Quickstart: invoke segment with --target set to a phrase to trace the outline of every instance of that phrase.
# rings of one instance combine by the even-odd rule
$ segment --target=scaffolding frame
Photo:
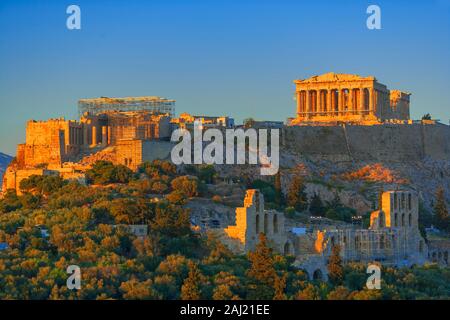
[[[92,115],[97,115],[115,111],[122,112],[145,111],[149,111],[153,113],[169,114],[173,118],[175,114],[175,100],[154,96],[146,96],[142,97],[135,97],[113,98],[105,97],[90,99],[80,99],[78,102],[78,109],[80,117],[87,112]]]

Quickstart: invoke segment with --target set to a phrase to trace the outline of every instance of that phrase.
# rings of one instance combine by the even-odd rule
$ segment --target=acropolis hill
[[[281,129],[280,166],[284,170],[296,171],[299,165],[304,166],[311,172],[325,178],[348,171],[355,171],[364,166],[378,163],[386,168],[394,171],[410,184],[429,205],[435,188],[443,184],[447,197],[450,197],[450,130],[449,126],[430,120],[414,121],[410,119],[410,93],[394,90],[390,90],[374,77],[362,77],[355,75],[328,73],[307,79],[294,81],[297,100],[296,117],[287,120],[287,125],[274,121],[255,121],[254,126]],[[109,160],[116,164],[123,164],[134,170],[143,162],[155,159],[168,159],[173,144],[169,141],[173,130],[180,127],[190,129],[195,120],[200,120],[205,128],[236,128],[232,118],[226,115],[210,116],[183,114],[175,118],[175,100],[151,96],[144,97],[81,99],[79,103],[80,120],[53,119],[42,121],[28,120],[26,127],[26,142],[18,145],[16,158],[6,171],[3,181],[3,191],[14,189],[20,193],[19,182],[33,174],[58,174],[65,178],[83,180],[85,171],[97,160]],[[238,175],[248,169],[244,166],[226,167],[219,169],[223,175]]]

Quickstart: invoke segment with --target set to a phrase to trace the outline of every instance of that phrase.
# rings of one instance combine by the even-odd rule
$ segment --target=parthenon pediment
[[[346,81],[350,81],[371,80],[376,80],[375,77],[371,76],[367,77],[362,77],[358,75],[352,74],[340,74],[332,72],[331,72],[320,75],[318,75],[302,80],[296,80],[293,82],[298,83],[312,83],[325,82]]]

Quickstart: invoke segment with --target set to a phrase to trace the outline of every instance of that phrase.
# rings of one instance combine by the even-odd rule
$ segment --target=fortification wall
[[[397,124],[387,124],[370,126],[358,125],[332,126],[293,126],[285,128],[285,135],[284,148],[309,156],[334,161],[385,161],[390,162],[419,161],[427,157],[437,160],[450,160],[450,127],[442,124],[431,125],[416,123],[407,125]]]

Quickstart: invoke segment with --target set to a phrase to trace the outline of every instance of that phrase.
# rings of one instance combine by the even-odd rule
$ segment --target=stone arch
[[[311,279],[311,276],[309,272],[305,269],[302,269],[302,268],[298,270],[301,270],[303,273],[304,271],[304,273],[306,277],[306,279]]]
[[[398,198],[397,193],[394,193],[394,209],[397,209],[398,207]]]
[[[401,209],[405,209],[406,208],[406,204],[405,195],[403,192],[401,195]]]
[[[257,236],[260,232],[259,218],[259,214],[256,214],[255,222],[256,230],[256,231]]]
[[[355,250],[359,250],[361,247],[360,237],[359,236],[355,236],[354,240],[355,244]]]
[[[322,280],[324,279],[323,274],[321,270],[322,269],[316,269],[313,273],[313,280],[323,281]]]
[[[401,226],[404,227],[405,225],[405,214],[403,213],[401,217]]]
[[[266,212],[264,215],[264,234],[268,234],[268,215]]]
[[[411,210],[412,208],[412,196],[410,192],[408,195],[408,209]]]
[[[413,214],[409,213],[408,218],[408,224],[410,228],[412,225],[412,215]]]
[[[395,213],[394,218],[394,226],[397,227],[398,225],[398,215],[399,214]]]
[[[275,214],[273,216],[273,231],[274,233],[278,233],[278,216],[279,215]]]

